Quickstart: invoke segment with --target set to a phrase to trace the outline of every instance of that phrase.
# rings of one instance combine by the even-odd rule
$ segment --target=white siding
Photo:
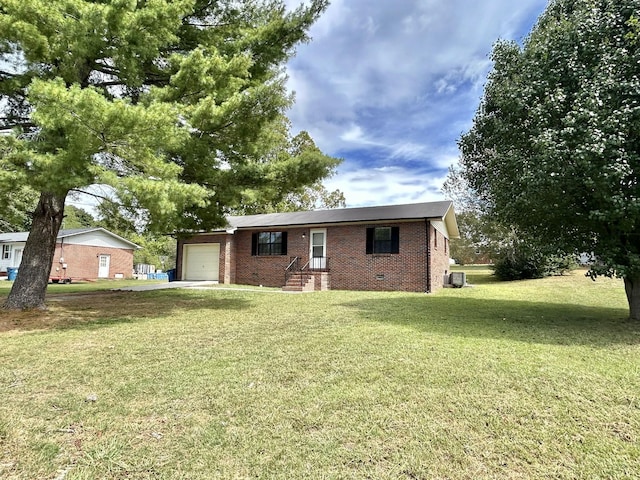
[[[439,232],[446,237],[444,238],[449,238],[449,234],[448,230],[444,221],[436,220],[438,221],[433,220],[435,221],[431,221],[431,223],[438,232]]]
[[[70,236],[64,238],[63,243],[65,244],[88,245],[109,248],[107,247],[114,248],[133,249],[132,245],[121,240],[103,231],[97,230]],[[58,239],[58,243],[60,243],[61,239]]]
[[[2,246],[0,246],[0,272],[6,272],[8,267],[17,267],[20,265],[16,263],[16,259],[15,255],[16,253],[16,249],[24,249],[25,243],[3,243],[2,245],[8,245],[11,247],[10,258],[6,259],[2,258]]]

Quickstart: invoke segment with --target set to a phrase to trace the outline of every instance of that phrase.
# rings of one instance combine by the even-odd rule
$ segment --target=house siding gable
[[[132,244],[124,241],[104,231],[99,230],[95,230],[78,234],[67,236],[57,240],[65,244],[83,245],[92,246],[113,248],[132,249]]]
[[[441,235],[447,238],[449,238],[449,234],[446,225],[444,221],[437,220],[435,221],[431,221],[431,223],[434,229],[438,231]]]

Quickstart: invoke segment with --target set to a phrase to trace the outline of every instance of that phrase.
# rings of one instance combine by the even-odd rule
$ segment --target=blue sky
[[[440,189],[448,168],[458,157],[457,140],[470,126],[481,97],[486,77],[491,67],[490,54],[493,44],[499,39],[523,40],[547,5],[547,0],[488,0],[481,2],[466,0],[332,0],[331,5],[311,30],[312,42],[301,46],[287,68],[289,89],[295,92],[296,103],[289,113],[295,131],[307,130],[323,152],[344,159],[336,175],[324,183],[331,190],[338,188],[344,192],[349,207],[443,200]],[[290,7],[298,5],[301,0],[286,0]]]

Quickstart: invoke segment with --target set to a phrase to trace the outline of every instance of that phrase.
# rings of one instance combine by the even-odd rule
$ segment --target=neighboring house
[[[77,279],[119,278],[131,278],[133,270],[133,253],[139,246],[117,235],[102,228],[84,228],[69,230],[59,230],[53,264],[50,273],[52,280]],[[15,268],[20,266],[24,249],[28,236],[28,232],[0,234],[0,272],[6,273],[8,268]]]
[[[229,217],[227,228],[178,239],[176,273],[177,280],[212,280],[227,284],[259,285],[301,290],[388,290],[432,292],[442,287],[449,268],[449,239],[459,237],[452,201],[427,203]]]

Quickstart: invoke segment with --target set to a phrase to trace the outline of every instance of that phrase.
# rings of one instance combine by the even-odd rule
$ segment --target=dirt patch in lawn
[[[0,310],[0,333],[46,330],[105,325],[115,322],[128,322],[157,317],[172,317],[185,310],[203,309],[212,310],[234,310],[246,308],[249,302],[241,298],[225,299],[211,295],[212,290],[192,291],[172,289],[170,294],[164,291],[136,292],[103,290],[99,291],[48,294],[46,298],[47,310],[30,310],[24,311]],[[0,305],[4,301],[0,298]]]
[[[149,316],[154,310],[154,301],[129,292],[122,292],[105,290],[101,291],[48,294],[46,298],[47,309],[18,311],[10,310],[0,310],[0,332],[46,330],[76,326],[93,322],[99,319],[104,320],[137,316]]]

